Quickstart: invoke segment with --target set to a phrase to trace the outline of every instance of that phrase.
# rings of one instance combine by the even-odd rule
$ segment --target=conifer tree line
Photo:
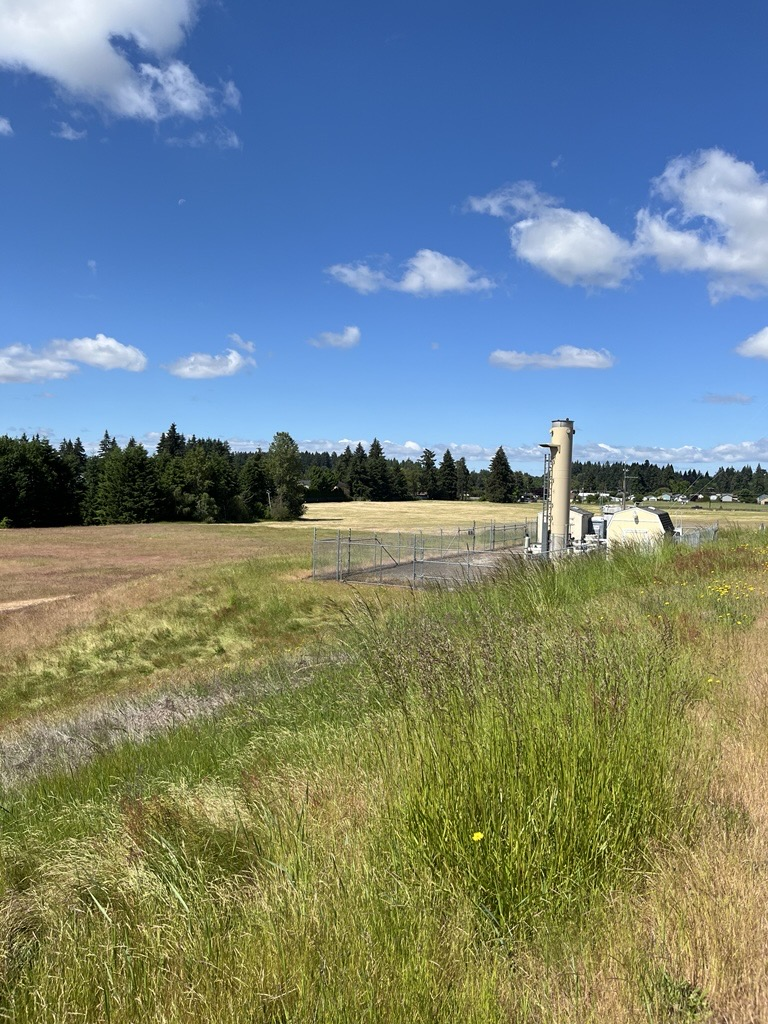
[[[95,454],[88,456],[80,439],[62,441],[57,450],[43,437],[0,438],[0,524],[17,527],[136,523],[160,521],[225,522],[250,522],[262,519],[291,520],[303,515],[306,492],[301,482],[302,466],[298,446],[288,433],[278,431],[266,452],[233,453],[227,442],[209,438],[186,437],[173,425],[162,435],[153,456],[132,437],[123,448],[106,431]]]
[[[367,452],[360,442],[353,451],[349,446],[341,454],[301,452],[301,457],[308,485],[307,501],[352,500],[392,501],[420,498],[439,500],[464,500],[471,497],[504,502],[516,501],[536,486],[536,480],[528,474],[512,471],[503,448],[498,449],[489,469],[470,470],[464,458],[455,459],[450,449],[446,449],[439,463],[434,451],[425,448],[419,460],[385,458],[380,441],[374,437]]]
[[[464,458],[455,459],[447,449],[439,463],[434,452],[426,448],[418,461],[387,458],[379,441],[374,438],[367,451],[362,443],[339,454],[302,452],[288,432],[277,432],[267,451],[235,454],[225,440],[184,436],[172,423],[151,454],[132,437],[123,447],[106,431],[95,453],[88,456],[80,439],[62,441],[57,449],[41,436],[13,438],[0,435],[0,525],[18,527],[141,523],[159,521],[220,522],[255,522],[263,519],[290,520],[301,517],[307,502],[360,500],[381,501],[405,500],[417,498],[456,500],[483,496],[495,501],[515,501],[536,483],[528,474],[512,472],[503,449],[499,448],[489,470],[469,470]]]
[[[763,469],[759,463],[754,469],[748,465],[737,469],[733,466],[721,467],[713,473],[696,470],[678,471],[671,463],[661,466],[645,460],[644,462],[622,463],[574,462],[572,468],[572,486],[574,490],[595,495],[604,494],[617,495],[621,493],[624,471],[627,471],[627,490],[639,499],[666,493],[690,496],[700,494],[706,496],[717,493],[731,493],[742,502],[753,502],[761,495],[768,493],[768,470]]]
[[[541,496],[542,478],[512,469],[502,446],[497,449],[487,469],[473,470],[447,448],[439,462],[434,451],[426,448],[418,460],[387,458],[377,438],[366,450],[362,443],[338,453],[301,452],[290,434],[278,431],[267,451],[234,453],[227,442],[211,438],[186,437],[171,423],[152,455],[132,437],[123,448],[106,431],[96,452],[88,456],[80,439],[62,441],[56,449],[46,438],[0,436],[0,525],[21,527],[181,521],[200,522],[255,522],[263,519],[290,520],[301,517],[307,502],[360,500],[391,501],[419,498],[460,501],[471,497],[497,502],[535,500]],[[658,466],[648,462],[631,464],[574,462],[572,476],[574,491],[619,494],[626,468],[629,490],[639,496],[667,491],[682,494],[727,491],[746,502],[768,491],[768,472],[762,469],[723,467],[715,473],[677,472],[672,465]]]

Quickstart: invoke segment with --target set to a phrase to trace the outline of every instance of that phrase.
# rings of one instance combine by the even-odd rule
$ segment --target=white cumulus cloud
[[[115,115],[157,121],[172,115],[199,118],[212,112],[222,103],[232,106],[236,88],[227,82],[218,90],[203,84],[186,64],[172,57],[194,23],[199,0],[11,0],[0,3],[0,66],[34,73],[49,79],[71,98],[102,105]],[[138,50],[150,60],[135,60],[130,51]]]
[[[10,122],[8,118],[4,117],[0,117],[0,136],[9,136],[13,135],[13,129]]]
[[[536,369],[553,369],[574,368],[603,370],[614,366],[614,358],[610,352],[604,349],[599,350],[583,348],[570,345],[562,345],[553,349],[552,353],[529,353],[512,350],[496,350],[488,357],[491,365],[511,370]]]
[[[135,346],[125,345],[98,333],[95,338],[59,339],[52,341],[39,352],[26,345],[16,344],[0,349],[0,383],[22,383],[50,379],[63,379],[78,371],[78,363],[104,370],[121,369],[136,372],[144,370],[147,364],[146,356]]]
[[[557,199],[540,192],[531,182],[520,182],[502,188],[482,197],[471,197],[467,203],[469,210],[513,221],[508,233],[513,252],[519,258],[568,286],[579,285],[589,288],[617,288],[631,275],[636,257],[632,244],[616,234],[597,218],[586,212],[568,209],[559,205]]]
[[[309,339],[309,344],[315,347],[320,348],[332,347],[333,348],[352,348],[359,344],[361,337],[361,332],[358,326],[345,326],[342,332],[322,332],[315,338]]]
[[[674,158],[651,184],[652,204],[638,210],[633,238],[623,238],[589,212],[570,209],[524,180],[467,201],[467,209],[511,221],[509,232],[513,254],[565,285],[579,285],[589,288],[616,288],[627,281],[642,261],[653,260],[663,272],[700,272],[707,277],[710,297],[713,302],[736,295],[752,297],[768,293],[768,179],[753,166],[717,148]]]
[[[543,210],[539,215],[521,220],[510,228],[510,241],[517,257],[541,270],[561,283],[570,286],[579,285],[589,288],[617,288],[626,280],[632,271],[634,256],[632,246],[596,218],[587,213],[558,208]]]
[[[25,383],[44,380],[64,379],[77,370],[75,364],[65,359],[33,351],[30,347],[18,343],[10,346],[0,349],[0,383]]]
[[[223,354],[214,355],[203,353],[193,353],[188,356],[180,358],[166,368],[174,376],[186,379],[210,379],[235,375],[247,367],[256,365],[255,360],[249,357],[244,357],[238,352],[233,349],[228,349]]]
[[[653,184],[655,195],[669,206],[659,214],[643,208],[638,215],[637,239],[644,252],[654,257],[663,271],[699,271],[709,276],[709,291],[713,302],[734,295],[751,296],[768,291],[768,180],[752,166],[719,149],[712,149],[673,159]]]
[[[365,263],[332,265],[327,271],[335,279],[363,294],[367,294],[386,289],[419,296],[486,291],[495,287],[493,280],[481,275],[462,260],[430,249],[421,249],[404,264],[402,276],[398,279],[388,275],[383,271],[371,267]]]
[[[144,353],[134,346],[124,344],[102,334],[97,334],[95,338],[78,338],[70,340],[53,340],[47,348],[47,352],[61,358],[71,360],[105,370],[121,369],[133,372],[141,372],[146,368],[147,359]]]
[[[756,333],[737,346],[735,350],[737,354],[747,357],[768,359],[768,327],[765,327]]]

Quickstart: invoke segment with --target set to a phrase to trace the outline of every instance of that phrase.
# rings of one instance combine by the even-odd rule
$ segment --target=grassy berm
[[[231,655],[215,680],[194,674],[194,693],[229,694],[206,716],[11,785],[0,795],[0,1021],[63,1024],[63,1022],[722,1022],[768,1021],[768,674],[762,663],[768,548],[759,533],[724,533],[715,547],[620,553],[541,566],[507,564],[495,581],[469,590],[381,596],[374,590],[314,588],[306,614],[323,626],[304,651],[298,677],[296,657],[269,650],[271,661],[246,659],[248,597],[274,585],[275,623],[287,613],[276,586],[251,562],[211,577],[241,596],[222,619]],[[184,612],[157,631],[151,651],[161,666],[210,627],[196,621],[206,608],[181,597]],[[52,653],[29,651],[29,665],[48,664],[34,692],[60,713],[68,679]],[[3,714],[13,720],[24,664],[16,663]]]

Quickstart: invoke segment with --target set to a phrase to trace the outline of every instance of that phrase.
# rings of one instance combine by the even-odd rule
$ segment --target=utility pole
[[[626,507],[627,480],[635,479],[635,476],[628,476],[628,467],[624,465],[623,471],[622,494],[622,500],[621,507],[623,511]]]

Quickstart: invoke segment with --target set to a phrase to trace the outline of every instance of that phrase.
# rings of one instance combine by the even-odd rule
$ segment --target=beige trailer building
[[[665,537],[673,537],[674,528],[669,512],[652,508],[633,506],[615,513],[611,518],[607,528],[607,540],[609,545],[625,543],[646,544],[660,543]]]

